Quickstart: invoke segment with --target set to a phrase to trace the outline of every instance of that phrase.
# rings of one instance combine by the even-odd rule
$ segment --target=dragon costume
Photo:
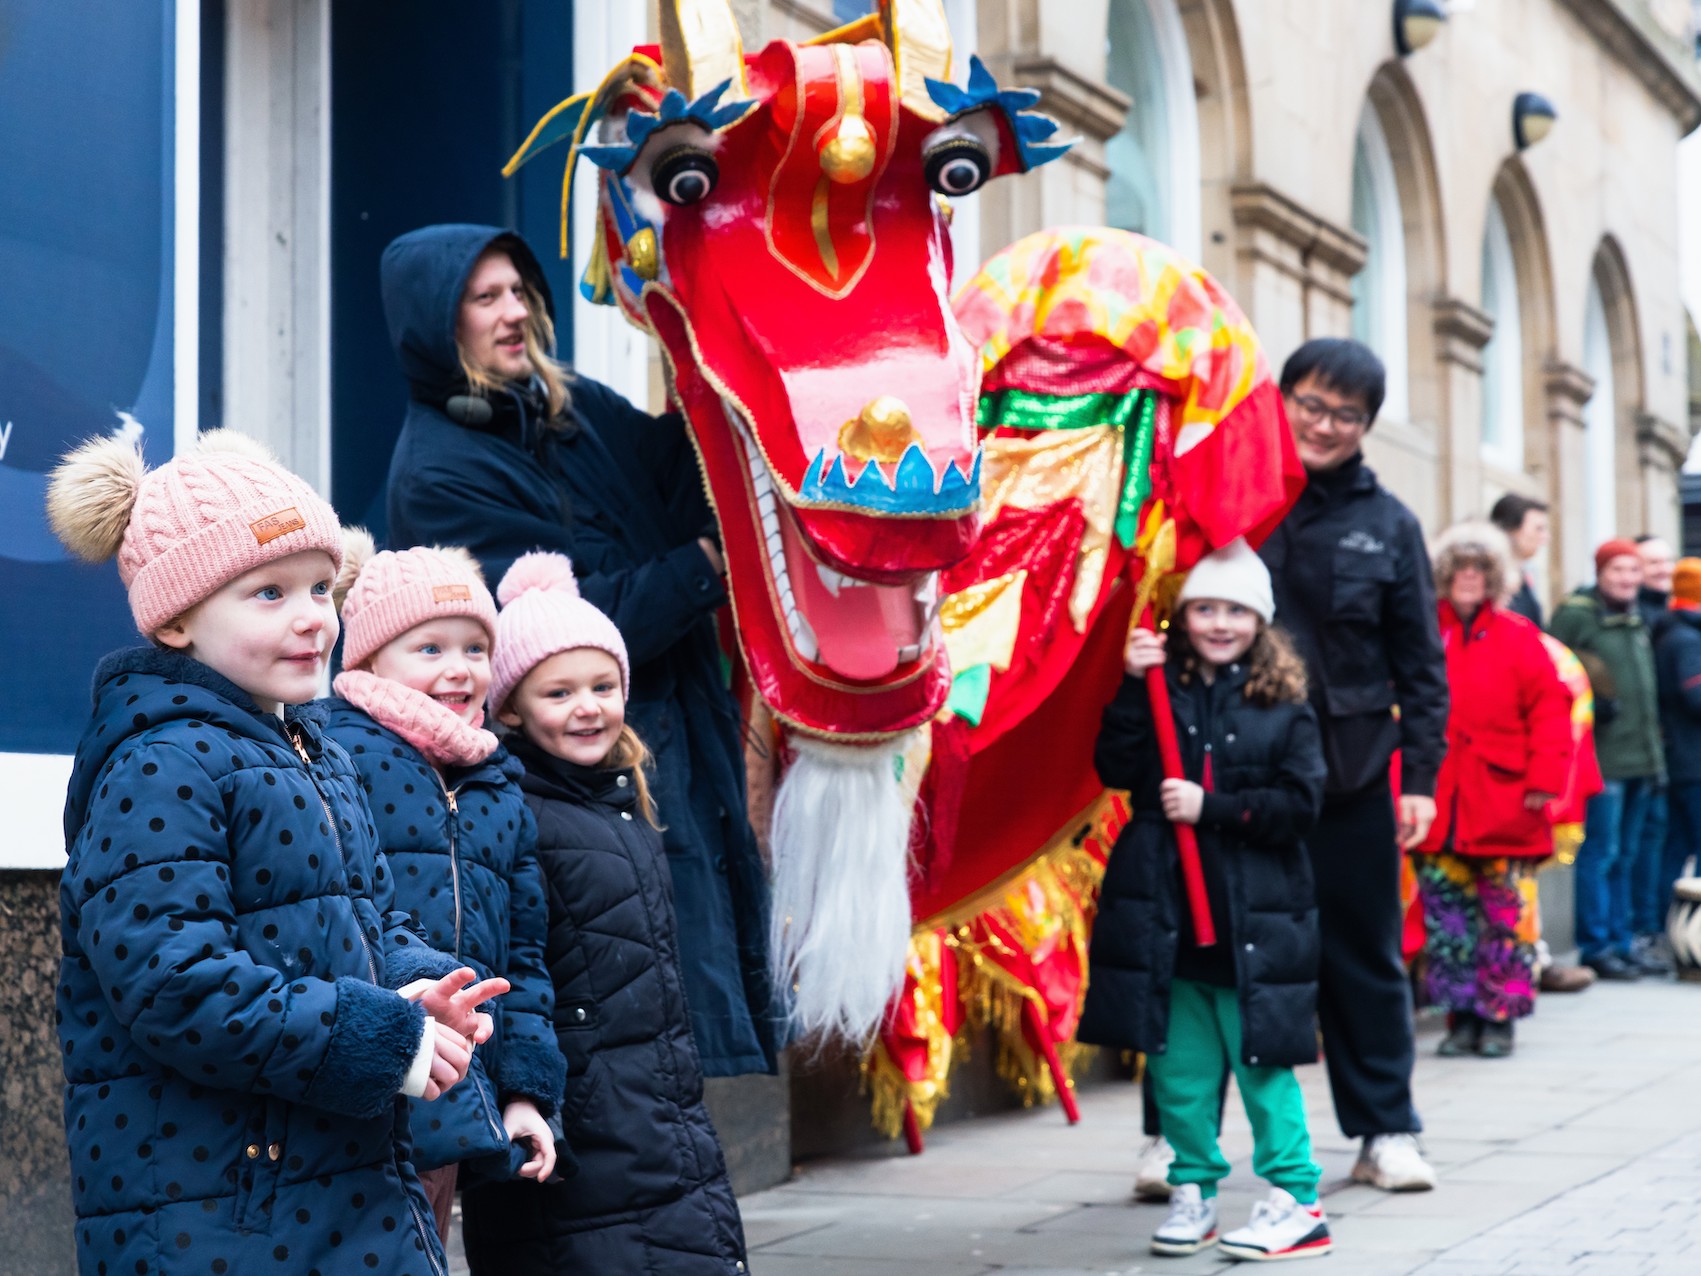
[[[1126,808],[1097,784],[1090,757],[1100,711],[1116,686],[1136,594],[1159,603],[1200,552],[1275,525],[1303,484],[1267,363],[1243,315],[1213,280],[1157,243],[1123,231],[1076,229],[1035,234],[997,255],[950,301],[949,201],[1064,154],[1032,91],[1001,88],[978,59],[953,83],[950,34],[940,0],[882,0],[874,13],[804,44],[780,41],[747,55],[727,0],[661,0],[659,45],[636,48],[593,90],[565,100],[538,123],[505,172],[564,141],[563,256],[569,191],[581,155],[598,168],[597,213],[581,288],[657,338],[670,398],[685,415],[725,545],[738,676],[783,761],[772,819],[776,975],[792,990],[795,1026],[866,1043],[879,1123],[919,1138],[946,1083],[955,1032],[967,1018],[1002,1028],[1006,1072],[1032,1094],[1063,1091],[1097,875]]]

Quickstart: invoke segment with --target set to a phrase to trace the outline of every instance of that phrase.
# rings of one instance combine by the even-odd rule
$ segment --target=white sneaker
[[[1169,1200],[1172,1194],[1167,1175],[1174,1158],[1174,1151],[1162,1135],[1146,1139],[1140,1150],[1133,1193],[1136,1200],[1153,1202]]]
[[[1423,1157],[1415,1135],[1408,1133],[1371,1136],[1364,1140],[1361,1153],[1352,1170],[1352,1179],[1388,1191],[1421,1191],[1433,1189],[1436,1184],[1436,1173]]]
[[[1271,1261],[1322,1256],[1331,1250],[1332,1242],[1321,1202],[1303,1206],[1284,1189],[1273,1188],[1267,1199],[1255,1205],[1248,1225],[1223,1235],[1220,1246],[1221,1253],[1229,1258],[1258,1261]]]
[[[1170,1210],[1165,1222],[1152,1237],[1151,1248],[1155,1254],[1170,1256],[1187,1256],[1203,1249],[1217,1242],[1217,1214],[1215,1198],[1205,1199],[1198,1184],[1184,1184],[1175,1187],[1170,1193]]]

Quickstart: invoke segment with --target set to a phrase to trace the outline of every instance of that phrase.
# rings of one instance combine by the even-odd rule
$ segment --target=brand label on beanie
[[[434,601],[439,603],[460,602],[470,602],[472,598],[470,588],[463,584],[434,585],[432,592]]]
[[[288,533],[300,530],[306,526],[305,520],[296,507],[288,507],[250,523],[250,528],[258,544],[262,546]]]

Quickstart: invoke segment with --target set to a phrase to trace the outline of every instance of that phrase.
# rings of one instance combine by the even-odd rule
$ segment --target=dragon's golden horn
[[[933,101],[926,88],[925,79],[945,81],[950,79],[952,46],[950,28],[941,0],[880,0],[879,10],[896,68],[898,85],[903,104],[913,112],[929,119],[943,119],[944,113]]]
[[[734,101],[748,96],[742,43],[737,23],[728,0],[659,0],[660,36],[664,69],[669,85],[693,100],[723,81],[732,81],[725,100]]]

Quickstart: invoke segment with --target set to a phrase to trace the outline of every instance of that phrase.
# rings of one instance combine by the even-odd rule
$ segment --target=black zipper
[[[459,960],[461,956],[461,946],[463,923],[462,899],[458,866],[458,831],[457,826],[458,804],[455,790],[450,788],[439,773],[437,778],[445,800],[446,808],[445,819],[450,848],[451,885],[453,908],[453,955]]]
[[[458,803],[455,789],[450,788],[442,775],[434,771],[446,802],[446,825],[449,838],[449,852],[454,923],[453,954],[457,961],[462,960],[461,948],[463,928],[463,912],[461,886],[458,864]],[[487,1121],[500,1141],[507,1142],[507,1134],[492,1108],[489,1099],[480,1091]]]

